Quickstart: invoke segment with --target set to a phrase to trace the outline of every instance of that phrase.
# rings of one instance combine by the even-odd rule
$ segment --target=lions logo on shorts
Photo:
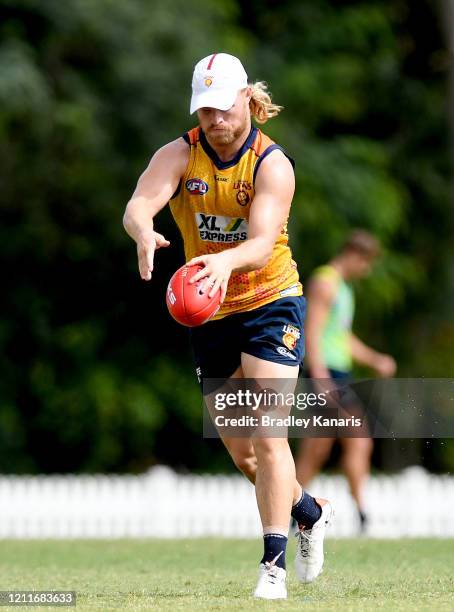
[[[284,345],[290,350],[294,350],[296,346],[297,341],[301,335],[299,329],[292,325],[289,324],[283,327],[283,332],[284,332],[282,340]]]

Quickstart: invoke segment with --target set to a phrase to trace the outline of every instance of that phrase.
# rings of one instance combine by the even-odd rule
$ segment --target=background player
[[[355,303],[353,290],[348,282],[366,276],[370,271],[373,263],[380,251],[379,243],[374,236],[363,230],[355,230],[350,235],[338,255],[326,265],[322,266],[315,270],[308,287],[308,316],[305,328],[306,334],[307,353],[305,362],[310,377],[321,379],[350,379],[353,361],[370,367],[381,377],[393,376],[397,367],[391,356],[377,352],[362,342],[352,331]],[[342,449],[341,464],[349,483],[350,489],[356,505],[362,530],[365,526],[366,516],[364,507],[363,490],[365,481],[370,471],[370,459],[373,446],[372,438],[347,437],[340,439]],[[335,438],[307,438],[302,440],[296,460],[297,478],[303,487],[307,487],[329,457]]]
[[[297,379],[299,363],[303,355],[303,327],[305,302],[289,247],[286,226],[294,190],[294,174],[292,164],[281,148],[251,124],[251,114],[261,124],[282,110],[272,103],[263,83],[250,84],[239,59],[226,54],[213,54],[200,61],[195,68],[190,112],[197,112],[200,125],[156,152],[140,180],[125,213],[124,226],[137,244],[140,274],[145,281],[151,279],[155,249],[169,246],[169,242],[153,229],[153,218],[168,202],[184,239],[186,261],[205,266],[192,280],[204,279],[201,288],[213,296],[220,288],[223,303],[215,319],[192,331],[192,342],[201,378]],[[223,440],[234,461],[254,484],[264,533],[264,549],[255,596],[266,598],[286,598],[285,555],[290,512],[302,529],[296,562],[297,575],[304,581],[311,581],[320,573],[323,563],[323,541],[325,526],[331,515],[331,504],[304,494],[296,480],[294,461],[286,438],[257,437],[252,439],[227,438]]]

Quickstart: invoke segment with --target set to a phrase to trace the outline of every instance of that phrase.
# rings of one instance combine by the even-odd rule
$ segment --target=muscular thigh
[[[242,353],[241,358],[242,370],[244,377],[258,379],[287,379],[296,381],[299,372],[299,368],[294,366],[277,363],[256,357],[247,353]]]

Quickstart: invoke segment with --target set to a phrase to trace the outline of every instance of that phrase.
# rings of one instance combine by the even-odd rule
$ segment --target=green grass
[[[296,582],[293,571],[294,541],[290,543],[288,555],[289,578],[288,582],[289,600],[279,602],[269,602],[251,599],[262,545],[259,541],[204,539],[200,540],[42,541],[0,541],[0,590],[44,590],[49,589],[76,590],[78,599],[76,610],[177,610],[192,611],[295,610],[454,610],[454,540],[409,540],[389,541],[367,540],[329,540],[326,545],[325,571],[313,585],[303,585]],[[20,607],[21,610],[45,609]],[[0,610],[19,609],[4,607]]]

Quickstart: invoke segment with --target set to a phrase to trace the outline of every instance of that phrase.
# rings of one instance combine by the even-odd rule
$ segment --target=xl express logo
[[[207,183],[201,179],[197,178],[191,178],[186,181],[185,185],[187,189],[191,195],[202,195],[206,194],[209,188]]]
[[[248,232],[248,223],[246,219],[242,218],[238,218],[216,215],[207,215],[203,213],[195,213],[195,217],[200,237],[203,241],[232,243],[230,242],[246,241]]]

